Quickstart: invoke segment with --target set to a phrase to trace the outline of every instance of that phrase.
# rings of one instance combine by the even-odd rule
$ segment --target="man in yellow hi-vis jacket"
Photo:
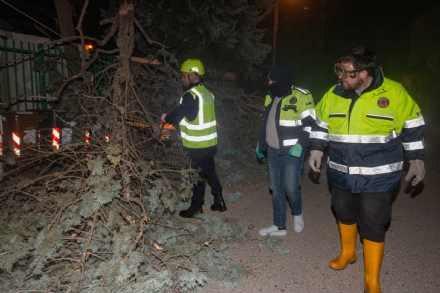
[[[332,205],[336,213],[340,235],[342,253],[328,264],[332,269],[339,270],[356,261],[356,242],[358,229],[364,245],[364,292],[369,293],[381,293],[379,278],[385,239],[385,227],[390,220],[392,195],[400,183],[404,161],[404,151],[410,163],[410,169],[405,179],[415,185],[422,181],[425,175],[424,160],[424,137],[423,132],[425,123],[420,109],[401,84],[385,78],[380,67],[376,66],[376,53],[366,47],[354,47],[340,57],[334,68],[340,82],[329,90],[315,108],[317,119],[310,136],[312,143],[309,165],[318,173],[324,148],[329,146],[328,161],[328,177],[332,187]]]

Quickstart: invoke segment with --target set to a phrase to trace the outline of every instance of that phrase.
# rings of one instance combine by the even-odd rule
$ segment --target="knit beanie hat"
[[[281,97],[285,96],[290,93],[293,83],[292,79],[292,75],[289,69],[286,65],[276,65],[269,71],[268,78],[276,82],[269,84],[269,90],[274,96]]]

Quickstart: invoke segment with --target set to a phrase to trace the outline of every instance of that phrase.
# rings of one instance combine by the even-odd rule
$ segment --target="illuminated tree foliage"
[[[261,42],[265,33],[265,29],[259,29],[258,25],[270,14],[273,7],[272,1],[266,0],[220,0],[216,1],[196,0],[155,0],[151,1],[133,0],[137,17],[142,27],[147,31],[151,38],[164,44],[164,49],[174,54],[177,59],[181,62],[189,58],[199,58],[209,67],[221,71],[233,72],[243,79],[255,79],[266,55],[270,52],[271,46]],[[137,52],[144,55],[157,56],[157,50],[149,45],[145,38],[136,37]]]

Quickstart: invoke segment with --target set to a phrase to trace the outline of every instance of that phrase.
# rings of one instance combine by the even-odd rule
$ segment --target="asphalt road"
[[[286,237],[279,237],[278,250],[270,250],[258,232],[260,228],[272,225],[272,210],[271,197],[268,191],[266,165],[256,167],[253,179],[240,190],[242,195],[237,202],[228,205],[228,210],[220,215],[248,222],[254,227],[251,232],[251,240],[243,244],[230,244],[228,251],[234,260],[246,269],[246,276],[238,286],[228,287],[218,280],[209,280],[204,290],[209,293],[272,292],[336,292],[363,292],[363,247],[358,237],[357,246],[357,262],[341,271],[332,270],[328,266],[328,262],[340,253],[340,244],[337,223],[331,210],[329,189],[325,178],[320,178],[318,185],[315,179],[309,178],[309,168],[305,165],[302,190],[305,227],[301,233],[294,233],[293,228],[293,216],[289,216],[287,225],[288,233]],[[432,129],[425,133],[426,149],[426,168],[427,172],[422,188],[412,188],[402,179],[401,187],[393,203],[392,218],[387,232],[380,280],[383,293],[431,293],[440,292],[440,151],[440,130]]]

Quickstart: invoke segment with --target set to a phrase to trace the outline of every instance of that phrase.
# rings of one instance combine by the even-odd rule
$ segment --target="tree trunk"
[[[70,0],[54,0],[58,18],[58,22],[60,30],[61,37],[66,37],[75,36],[75,30],[73,21],[72,10]],[[77,47],[72,44],[64,45],[63,49],[67,60],[67,66],[69,70],[69,76],[76,74],[79,70],[79,53]]]

